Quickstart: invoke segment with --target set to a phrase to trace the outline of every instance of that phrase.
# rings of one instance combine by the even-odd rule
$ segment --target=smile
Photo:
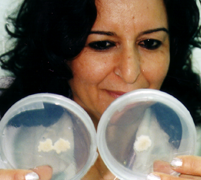
[[[111,91],[107,90],[108,94],[114,98],[116,99],[117,98],[121,96],[127,92],[115,91]]]

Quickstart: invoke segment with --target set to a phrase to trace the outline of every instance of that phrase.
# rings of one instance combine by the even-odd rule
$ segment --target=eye
[[[106,50],[110,48],[115,46],[115,43],[110,41],[96,41],[98,42],[93,42],[89,43],[89,45],[88,46],[96,50]]]
[[[161,44],[161,41],[152,39],[146,39],[148,40],[141,41],[139,44],[140,46],[149,50],[154,50],[161,46],[162,42]]]

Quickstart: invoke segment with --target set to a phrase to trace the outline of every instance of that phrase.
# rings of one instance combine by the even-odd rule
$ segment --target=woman
[[[198,40],[199,34],[198,28],[199,20],[199,13],[195,1],[183,0],[104,0],[64,0],[25,0],[16,19],[12,19],[15,30],[13,33],[6,27],[11,37],[17,38],[15,47],[7,53],[1,56],[2,67],[13,72],[16,78],[10,88],[2,94],[0,101],[0,107],[2,115],[16,101],[30,94],[42,92],[51,92],[64,95],[71,98],[85,109],[92,119],[96,127],[101,116],[110,103],[123,94],[130,91],[142,88],[160,89],[172,94],[184,103],[191,113],[196,123],[200,122],[199,105],[201,93],[198,76],[192,72],[190,58],[192,48],[200,45]],[[182,174],[178,178],[164,173],[153,173],[147,178],[167,180],[195,178],[201,179],[201,158],[192,156],[185,156],[174,159],[172,169]],[[40,167],[34,170],[37,174],[24,170],[0,170],[0,179],[8,178],[12,179],[27,178],[32,175],[32,179],[37,179],[39,174],[41,180],[51,179],[51,167]],[[83,179],[115,179],[114,175],[110,172],[99,156],[96,162]],[[160,167],[156,167],[155,171],[164,172]]]

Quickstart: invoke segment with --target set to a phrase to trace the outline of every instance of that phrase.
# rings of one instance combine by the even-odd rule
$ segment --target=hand
[[[171,165],[167,164],[169,163],[164,163],[158,162],[154,163],[154,170],[155,172],[151,174],[152,175],[147,178],[150,180],[185,180],[191,179],[196,180],[201,180],[201,157],[193,156],[179,156],[172,161]],[[181,174],[177,177],[172,175],[177,175],[175,174],[179,173]]]
[[[52,175],[52,168],[49,166],[41,166],[36,168],[35,168],[31,170],[7,170],[1,169],[0,172],[0,180],[50,180]]]

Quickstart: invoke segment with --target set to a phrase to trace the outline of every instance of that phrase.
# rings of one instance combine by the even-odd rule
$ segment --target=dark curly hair
[[[97,13],[95,4],[95,0],[24,0],[17,15],[8,18],[14,27],[14,31],[9,30],[9,26],[7,24],[6,29],[8,33],[12,38],[16,38],[15,47],[1,56],[2,68],[10,71],[15,75],[15,79],[11,86],[0,96],[0,110],[3,115],[11,105],[20,99],[28,95],[41,92],[48,92],[60,94],[68,97],[72,97],[68,81],[72,76],[71,71],[66,62],[72,60],[80,53],[84,46],[86,40],[91,28],[95,22]],[[200,80],[199,76],[192,71],[191,55],[193,47],[201,47],[199,39],[200,35],[199,22],[199,10],[195,0],[164,0],[168,16],[170,36],[170,53],[171,59],[169,71],[161,89],[161,90],[173,95],[183,103],[189,110],[196,124],[201,122],[201,95]]]
[[[201,44],[200,39],[201,33],[199,25],[200,15],[198,7],[195,0],[164,0],[168,16],[168,20],[170,35],[170,65],[168,73],[161,89],[161,90],[166,92],[172,95],[182,102],[187,108],[190,112],[196,124],[201,123],[201,95],[200,76],[192,71],[192,50],[196,47],[200,48]]]
[[[79,54],[85,45],[87,37],[95,21],[97,12],[94,0],[24,0],[16,16],[15,13],[8,18],[8,20],[14,28],[14,32],[9,29],[9,24],[6,25],[6,29],[11,38],[15,38],[16,42],[15,47],[0,57],[2,64],[2,68],[10,71],[15,75],[15,79],[10,88],[3,92],[2,96],[0,98],[0,111],[2,116],[12,104],[24,97],[31,94],[43,92],[48,92],[60,94],[69,97],[71,96],[71,92],[67,82],[73,76],[66,62],[71,60]]]

